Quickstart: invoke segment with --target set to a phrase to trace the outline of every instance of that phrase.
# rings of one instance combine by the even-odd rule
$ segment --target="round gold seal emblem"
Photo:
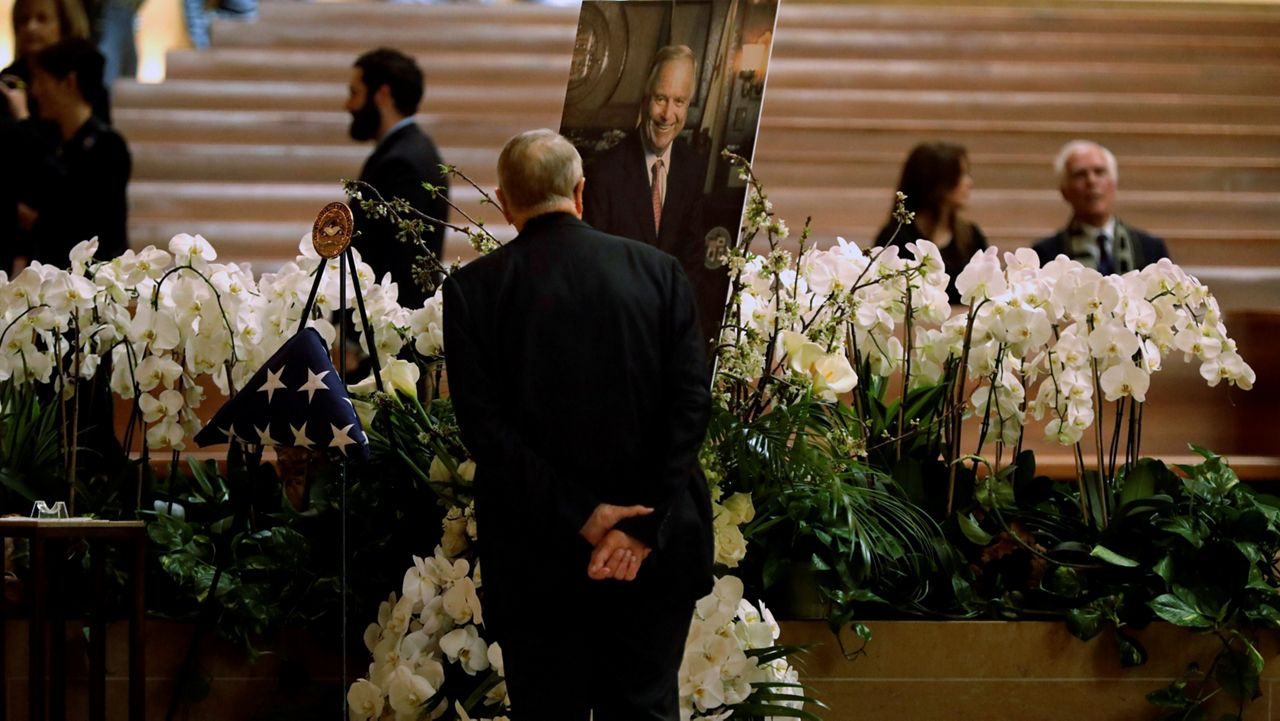
[[[353,236],[354,219],[351,209],[343,202],[334,202],[325,206],[318,215],[313,226],[312,236],[313,246],[321,257],[329,259],[339,256],[349,245]]]

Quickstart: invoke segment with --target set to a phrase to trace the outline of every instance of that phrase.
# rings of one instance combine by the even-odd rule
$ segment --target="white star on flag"
[[[274,372],[268,370],[267,375],[262,387],[257,390],[267,393],[268,404],[272,400],[274,391],[278,389],[287,389],[286,385],[281,381],[280,377],[284,371],[284,366]]]
[[[308,380],[298,390],[298,392],[306,391],[308,394],[308,403],[312,401],[315,391],[319,390],[328,391],[328,387],[323,381],[324,377],[328,375],[331,371],[325,370],[318,374],[308,369]]]
[[[301,427],[294,428],[291,423],[289,426],[294,436],[294,445],[298,447],[309,448],[314,444],[307,436],[305,431],[307,423],[304,421]]]
[[[344,447],[357,443],[347,433],[355,424],[349,424],[342,428],[330,423],[333,434],[333,438],[329,446],[339,448],[345,456],[346,451]]]
[[[265,446],[274,446],[279,444],[270,436],[270,426],[269,423],[262,428],[258,428],[254,425],[254,429],[257,433],[259,437],[259,444]]]

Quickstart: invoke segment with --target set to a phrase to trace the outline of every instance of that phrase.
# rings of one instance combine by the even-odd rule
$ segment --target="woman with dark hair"
[[[29,191],[31,186],[28,180],[44,166],[59,144],[57,129],[40,119],[36,99],[30,95],[32,58],[42,50],[61,40],[89,38],[90,24],[80,0],[15,0],[11,15],[16,58],[0,75],[0,153],[6,160],[4,171],[0,173],[0,270],[7,272],[13,268],[18,246],[29,244],[32,219],[29,213],[36,201]],[[95,112],[109,122],[108,106],[105,94],[95,104]]]
[[[120,255],[126,249],[127,185],[131,171],[131,157],[124,139],[92,111],[94,101],[107,94],[102,80],[104,58],[92,43],[84,39],[66,39],[50,46],[33,57],[31,93],[38,103],[40,117],[57,128],[59,145],[34,178],[39,188],[35,206],[29,210],[33,217],[29,247],[19,249],[21,256],[62,267],[69,265],[69,251],[78,243],[96,236],[98,240],[97,258],[108,259]]]
[[[892,216],[877,236],[875,246],[885,246],[891,242],[900,248],[919,239],[928,239],[938,246],[947,272],[951,279],[947,291],[952,304],[959,303],[959,295],[955,288],[954,279],[974,255],[987,247],[987,239],[978,226],[962,218],[959,213],[967,205],[972,185],[967,152],[963,146],[941,140],[919,144],[910,153],[903,168],[897,191],[906,195],[905,208],[915,214],[914,222],[901,226]]]

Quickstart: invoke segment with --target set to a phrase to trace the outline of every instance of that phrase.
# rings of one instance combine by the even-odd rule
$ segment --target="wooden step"
[[[838,120],[853,117],[896,124],[897,120],[943,116],[952,121],[1067,124],[1106,123],[1143,124],[1147,127],[1198,127],[1212,125],[1280,127],[1280,99],[1232,99],[1208,100],[1195,97],[1158,95],[1119,96],[1096,93],[1057,93],[1053,100],[1033,92],[1014,95],[880,91],[841,91],[783,90],[769,92],[769,120],[808,119]],[[345,143],[351,117],[342,111],[292,110],[176,109],[160,113],[148,108],[123,108],[115,111],[114,124],[132,141],[278,143]],[[439,141],[468,146],[499,142],[529,126],[530,115],[496,114],[470,109],[441,97],[439,92],[429,104],[434,110],[419,116],[421,127]],[[553,120],[553,105],[543,101],[540,119]]]
[[[415,55],[431,50],[452,50],[461,52],[483,50],[501,53],[513,47],[524,53],[558,53],[567,59],[571,55],[577,24],[572,20],[557,24],[514,27],[484,23],[458,23],[436,22],[429,19],[402,23],[389,27],[316,23],[215,22],[212,31],[216,46],[230,48],[248,47],[299,48],[324,48],[350,52],[353,58],[361,52],[375,47],[391,47]]]
[[[1256,158],[1187,157],[1172,159],[1164,157],[1126,156],[1120,160],[1121,187],[1149,190],[1224,191],[1280,192],[1280,159]],[[891,189],[897,186],[906,153],[843,151],[780,153],[766,145],[758,149],[754,166],[758,176],[767,186],[868,187]],[[970,155],[971,173],[977,186],[988,189],[1056,187],[1051,154],[1019,154],[990,152]]]
[[[1226,95],[1196,95],[1134,91],[1119,93],[1080,92],[911,90],[855,89],[795,89],[775,85],[766,93],[769,116],[775,118],[885,118],[944,117],[954,120],[987,120],[1085,122],[1096,121],[1155,124],[1176,123],[1225,123],[1271,125],[1280,124],[1280,97],[1262,97]]]
[[[1121,40],[1095,32],[1017,32],[981,31],[954,33],[944,28],[930,25],[926,28],[908,31],[813,28],[791,29],[777,34],[773,51],[779,57],[866,58],[987,59],[1015,57],[1024,62],[1063,61],[1086,57],[1096,61],[1185,62],[1189,56],[1217,62],[1250,60],[1273,62],[1280,58],[1280,46],[1274,36],[1248,37],[1203,34],[1190,36],[1130,33]]]
[[[142,222],[189,218],[235,218],[251,221],[299,219],[303,221],[314,218],[324,206],[331,202],[347,200],[337,180],[320,183],[193,183],[171,183],[163,181],[144,181],[132,183],[130,187],[130,216]],[[451,188],[450,200],[473,217],[483,217],[480,192],[461,185]],[[462,218],[455,213],[450,222],[460,222]]]
[[[336,78],[331,82],[175,80],[144,88],[137,83],[125,82],[115,87],[115,102],[130,109],[154,108],[171,109],[189,108],[239,110],[244,109],[273,110],[320,111],[332,108],[342,109],[347,96],[347,78]],[[433,113],[464,114],[490,113],[503,114],[554,107],[557,113],[563,108],[564,88],[550,85],[540,86],[524,83],[496,92],[491,88],[451,86],[428,86],[422,109]]]
[[[167,80],[239,80],[250,77],[266,80],[289,80],[299,82],[346,82],[357,55],[342,51],[299,49],[211,48],[204,51],[182,51],[171,53],[167,59]],[[438,85],[481,86],[509,86],[517,82],[539,86],[566,87],[569,70],[569,57],[564,53],[427,52],[416,58],[424,71],[429,92]]]
[[[324,182],[355,175],[372,149],[370,145],[352,142],[342,145],[199,143],[131,141],[135,177],[152,181]],[[1280,192],[1280,159],[1196,157],[1177,158],[1126,156],[1121,165],[1122,187],[1155,190]],[[780,154],[765,146],[758,151],[755,170],[767,187],[783,186],[893,188],[898,180],[905,153],[866,151],[820,152]],[[987,154],[971,156],[972,173],[978,186],[987,189],[1053,188],[1056,183],[1048,155]],[[496,184],[497,147],[441,146],[441,157],[487,187]]]
[[[1167,228],[1208,230],[1220,227],[1223,215],[1231,216],[1231,229],[1246,231],[1270,231],[1280,227],[1280,193],[1200,193],[1129,190],[1119,196],[1117,211],[1128,221],[1159,235]],[[788,220],[792,228],[798,230],[805,217],[813,216],[816,230],[837,234],[859,228],[868,228],[871,238],[889,214],[891,197],[884,189],[774,188],[769,194],[777,213]],[[987,190],[979,188],[972,193],[968,216],[980,225],[1015,224],[1024,227],[1043,227],[1046,235],[1064,222],[1069,209],[1055,189]]]
[[[343,196],[337,183],[179,183],[140,181],[131,184],[131,213],[139,218],[240,217],[251,220],[314,216],[322,206]],[[1235,231],[1272,231],[1280,227],[1280,193],[1204,192],[1127,190],[1120,198],[1119,210],[1129,222],[1160,234],[1163,228],[1208,230],[1216,227],[1222,214],[1230,214]],[[795,225],[812,215],[815,229],[828,233],[843,228],[871,227],[873,233],[888,214],[891,195],[881,189],[789,187],[774,190],[769,194],[778,213]],[[1068,209],[1056,190],[977,190],[973,192],[968,215],[981,225],[1014,225],[1046,228],[1045,234],[1061,223]],[[482,211],[479,194],[471,188],[455,188],[451,195],[453,202],[473,215]]]
[[[799,28],[856,28],[886,30],[910,30],[922,27],[941,27],[958,33],[978,30],[995,31],[1053,31],[1125,36],[1135,33],[1157,33],[1171,35],[1217,34],[1275,38],[1280,31],[1280,18],[1271,8],[1236,5],[1230,8],[1188,8],[1166,3],[1151,7],[1136,7],[1131,3],[1114,4],[1108,7],[1085,7],[1061,4],[1037,7],[1032,11],[1020,6],[1005,7],[957,6],[930,2],[927,7],[863,4],[826,4],[794,3],[781,5],[778,22],[780,30]]]
[[[904,157],[911,147],[924,140],[945,139],[964,144],[972,154],[991,152],[1040,154],[1050,159],[1063,144],[1075,138],[1087,137],[1107,145],[1121,158],[1133,155],[1252,157],[1280,157],[1280,127],[1224,124],[1165,124],[1035,121],[975,121],[932,118],[884,120],[852,118],[838,119],[794,118],[772,119],[766,114],[761,124],[759,147],[772,147],[775,152],[817,151],[856,148],[895,149]]]
[[[354,143],[348,133],[351,117],[344,112],[330,112],[171,110],[160,112],[148,109],[136,108],[113,111],[116,125],[130,142],[177,142],[188,141],[254,145],[280,145],[291,143],[346,146]],[[556,110],[539,115],[532,112],[518,116],[496,114],[476,116],[426,114],[418,116],[419,123],[438,145],[500,149],[502,143],[515,134],[533,127],[558,127],[560,112]]]
[[[184,221],[149,221],[130,224],[130,247],[138,249],[148,246],[166,247],[172,237],[180,233],[201,234],[213,244],[219,255],[218,262],[236,263],[249,262],[257,273],[271,272],[295,258],[300,240],[310,237],[312,219],[265,221],[231,220],[212,218],[192,218]],[[464,235],[449,230],[446,234],[444,260],[448,263],[473,259],[476,255]],[[489,223],[490,231],[504,243],[515,236],[514,229],[506,225],[498,218]]]
[[[356,177],[372,149],[372,144],[351,142],[347,145],[267,145],[161,142],[130,142],[135,177],[153,181],[313,182],[335,182],[339,179]],[[443,159],[487,186],[496,185],[497,150],[456,147],[440,148]]]
[[[769,65],[768,87],[871,89],[875,88],[955,90],[1053,90],[1065,92],[1133,92],[1136,88],[1146,92],[1203,94],[1224,93],[1274,97],[1274,88],[1280,85],[1280,72],[1274,64],[1222,63],[1208,59],[1195,63],[1099,62],[1084,58],[1032,63],[1006,58],[984,60],[926,59],[789,58],[775,55]]]

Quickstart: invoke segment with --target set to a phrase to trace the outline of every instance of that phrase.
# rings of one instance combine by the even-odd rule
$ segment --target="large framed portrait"
[[[728,288],[726,250],[738,240],[747,186],[722,153],[727,150],[750,159],[754,152],[779,1],[775,0],[588,0],[582,5],[560,131],[577,146],[585,165],[584,220],[602,231],[649,243],[679,258],[693,285],[705,339],[711,344],[717,339]]]

